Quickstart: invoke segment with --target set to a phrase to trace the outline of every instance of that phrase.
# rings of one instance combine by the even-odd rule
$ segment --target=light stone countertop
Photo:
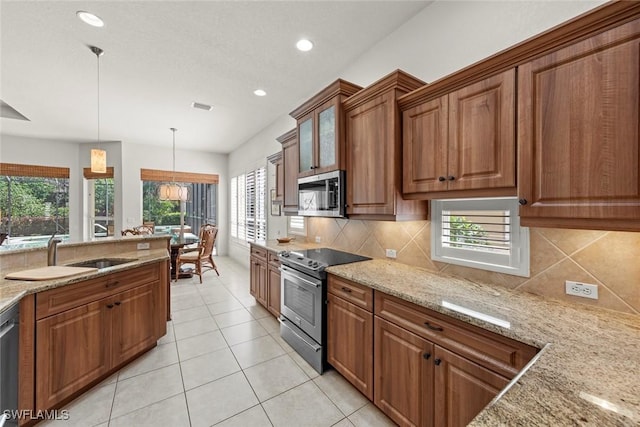
[[[435,273],[387,260],[374,260],[329,267],[328,272],[505,336],[542,349],[530,364],[472,421],[471,426],[559,426],[572,425],[607,426],[640,426],[640,316],[546,299],[528,293],[474,283],[457,277]],[[464,309],[490,316],[489,322],[444,306]]]
[[[25,268],[2,270],[0,280],[0,313],[1,313],[19,301],[24,296],[28,294],[40,292],[50,289],[109,274],[138,267],[147,264],[170,259],[170,257],[167,249],[153,249],[119,253],[106,255],[107,257],[129,259],[133,261],[108,268],[101,269],[94,272],[50,280],[38,281],[13,280],[3,278],[8,274],[17,271],[25,270]],[[71,260],[59,265],[69,264],[85,260],[86,258]]]

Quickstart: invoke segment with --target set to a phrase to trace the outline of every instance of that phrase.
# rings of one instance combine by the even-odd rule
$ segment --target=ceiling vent
[[[203,110],[207,111],[211,111],[213,107],[210,105],[205,104],[196,102],[192,102],[191,106],[194,108]]]
[[[0,99],[0,117],[5,118],[10,118],[19,120],[30,121],[27,117],[23,115],[6,103]]]

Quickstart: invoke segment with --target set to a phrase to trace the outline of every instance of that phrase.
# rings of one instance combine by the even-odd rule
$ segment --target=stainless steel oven
[[[0,314],[0,427],[17,426],[17,420],[13,415],[9,416],[11,410],[15,413],[18,408],[18,367],[19,335],[18,331],[19,325],[19,311],[17,304]]]
[[[321,374],[324,369],[325,350],[322,344],[325,340],[325,332],[323,324],[326,295],[326,288],[324,281],[283,265],[281,265],[281,336]]]
[[[281,337],[318,372],[322,374],[326,366],[326,305],[327,297],[326,274],[325,269],[330,266],[366,260],[370,258],[326,248],[319,248],[300,251],[284,251],[279,253],[279,258],[281,262],[281,315],[280,319]]]

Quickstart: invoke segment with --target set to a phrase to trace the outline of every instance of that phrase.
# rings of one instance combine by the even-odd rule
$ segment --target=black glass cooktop
[[[361,261],[370,260],[371,258],[328,248],[319,248],[315,249],[311,249],[289,252],[288,258],[306,262],[312,260],[325,267]]]

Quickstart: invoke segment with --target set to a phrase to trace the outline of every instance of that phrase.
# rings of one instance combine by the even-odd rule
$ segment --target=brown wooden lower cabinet
[[[432,343],[386,321],[376,316],[374,322],[374,334],[375,338],[374,351],[374,403],[388,416],[400,426],[433,426],[434,365],[432,361],[433,357],[434,347]]]
[[[536,353],[537,349],[387,294],[330,274],[328,279],[327,338],[327,357],[329,363],[399,426],[443,427],[465,426],[496,396]]]
[[[280,314],[280,290],[281,286],[280,281],[279,260],[276,253],[263,247],[251,244],[250,255],[250,294],[263,306],[277,318]]]
[[[434,392],[434,404],[435,426],[465,426],[509,383],[508,379],[496,373],[443,348],[436,346],[433,357],[435,383]]]
[[[281,299],[281,277],[280,272],[277,267],[273,267],[270,263],[268,268],[267,293],[267,308],[277,319],[280,315]]]
[[[41,409],[52,408],[59,402],[73,395],[85,386],[108,372],[111,365],[110,352],[105,351],[109,341],[111,317],[106,305],[106,298],[38,321],[36,329],[36,408]]]
[[[267,303],[267,262],[253,255],[250,260],[251,263],[250,268],[250,294],[256,298],[259,303],[266,307]]]
[[[35,340],[35,410],[46,410],[58,407],[91,385],[143,352],[155,346],[158,339],[166,333],[166,288],[168,280],[167,260],[161,263],[141,267],[66,286],[69,295],[65,295],[65,286],[36,294],[35,306],[40,308],[34,319],[36,335]],[[147,274],[147,283],[129,282],[126,277],[138,277],[142,272],[149,273],[155,271],[159,274]],[[101,294],[89,303],[82,291],[93,292],[102,290]],[[73,308],[68,308],[76,297],[78,301]]]
[[[373,314],[329,292],[327,310],[327,361],[362,393],[372,401],[373,398]]]

